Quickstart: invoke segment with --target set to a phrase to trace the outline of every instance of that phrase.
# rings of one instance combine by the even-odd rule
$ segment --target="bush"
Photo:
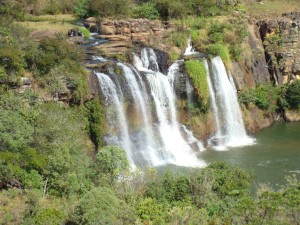
[[[93,225],[96,224],[106,224],[110,225],[117,224],[122,224],[121,217],[121,213],[122,209],[121,206],[121,202],[116,196],[114,192],[108,188],[101,187],[97,188],[94,188],[91,190],[83,197],[75,208],[75,212],[76,222],[79,224]]]
[[[33,139],[33,135],[34,129],[32,125],[21,116],[18,112],[14,112],[9,110],[0,110],[0,150],[6,150],[18,152],[23,150],[32,144]]]
[[[24,75],[25,69],[24,71],[25,64],[23,56],[24,56],[23,52],[15,47],[16,46],[8,46],[4,47],[0,47],[0,67],[2,71],[1,74],[0,81],[1,83],[16,84],[18,83],[18,78],[19,78]]]
[[[279,106],[278,105],[281,93],[281,89],[276,87],[269,84],[267,85],[260,85],[253,89],[242,91],[239,95],[239,99],[240,103],[247,105],[251,104],[250,103],[254,104],[259,108],[263,110],[269,110],[273,112],[277,110]]]
[[[81,19],[83,18],[87,18],[89,15],[88,8],[89,4],[89,0],[80,0],[75,7],[74,12],[77,17]]]
[[[291,109],[299,109],[300,107],[300,82],[298,79],[297,81],[289,85],[286,92],[286,99],[288,104]]]
[[[113,183],[117,178],[117,177],[121,175],[129,169],[129,162],[128,162],[125,150],[121,149],[120,147],[110,146],[106,146],[97,153],[96,158],[96,162],[95,166],[97,171],[99,175],[103,176],[104,179],[108,178],[108,182],[112,185]]]
[[[155,6],[156,6],[154,2],[146,2],[132,8],[131,11],[131,16],[134,18],[146,18],[151,20],[158,19],[160,16],[158,11]]]
[[[194,86],[197,92],[199,101],[201,105],[201,110],[206,111],[208,107],[209,93],[209,91],[207,79],[207,72],[204,63],[199,61],[194,60],[190,60],[185,62],[185,68],[187,73],[191,79]]]
[[[90,0],[89,3],[88,7],[89,15],[93,16],[106,17],[118,17],[116,18],[125,17],[130,14],[129,13],[129,8],[130,4],[129,0]]]
[[[169,44],[170,46],[170,42],[172,46],[175,46],[183,50],[184,49],[185,49],[187,45],[188,35],[189,35],[188,32],[182,31],[175,31],[177,32],[172,32],[169,37],[165,39],[168,45]]]
[[[230,62],[230,56],[229,51],[227,46],[223,44],[211,44],[210,46],[209,44],[207,51],[210,56],[220,56],[226,66],[228,67]]]
[[[62,61],[69,60],[77,62],[80,62],[83,56],[83,55],[79,48],[78,48],[64,40],[61,40],[57,38],[45,38],[39,43],[37,56],[36,57],[30,60],[34,63],[31,65],[31,69],[32,69],[36,68],[39,73],[38,75],[41,76],[47,74],[51,69],[57,65],[62,63]]]
[[[79,30],[83,35],[85,38],[90,38],[91,36],[91,34],[89,30],[84,27],[80,27]]]
[[[93,100],[86,103],[85,106],[87,110],[87,114],[86,115],[88,119],[89,124],[88,127],[90,137],[95,146],[95,147],[97,151],[102,142],[102,129],[104,121],[103,109],[101,104],[95,100]]]

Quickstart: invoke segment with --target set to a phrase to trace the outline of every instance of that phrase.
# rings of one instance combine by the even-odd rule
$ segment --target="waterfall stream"
[[[209,88],[211,97],[212,107],[216,123],[216,127],[217,131],[215,136],[213,140],[216,150],[224,150],[228,147],[233,147],[242,146],[246,145],[253,144],[254,140],[247,136],[240,107],[238,101],[236,88],[232,78],[231,74],[227,74],[224,64],[220,57],[216,57],[211,60],[211,66],[212,70],[209,77]]]

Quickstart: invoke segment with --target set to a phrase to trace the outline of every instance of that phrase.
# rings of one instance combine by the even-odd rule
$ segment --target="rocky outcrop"
[[[135,45],[145,45],[158,47],[162,43],[162,39],[166,31],[177,29],[175,25],[169,22],[165,22],[158,20],[139,19],[119,20],[113,20],[105,19],[99,22],[95,22],[95,18],[88,18],[85,22],[85,27],[89,28],[90,30],[94,30],[98,32],[99,38],[104,39],[115,42],[122,42],[125,48],[134,44]],[[101,47],[103,51],[108,52],[114,52],[114,54],[119,51],[121,46],[116,46],[114,47],[110,46],[106,47],[105,45]],[[122,48],[120,52],[124,52],[124,48]]]
[[[150,45],[154,42],[161,38],[165,30],[173,28],[172,24],[163,22],[158,20],[152,21],[145,19],[132,19],[128,20],[104,20],[98,23],[98,32],[102,37],[108,40],[112,40],[118,37],[124,39],[128,39],[128,41],[141,43]]]
[[[245,40],[243,47],[243,51],[241,55],[240,60],[232,62],[230,71],[234,78],[237,89],[240,90],[246,88],[252,88],[257,85],[266,83],[270,82],[270,76],[264,54],[264,50],[260,36],[259,30],[255,24],[250,24],[248,27],[249,36]]]
[[[300,75],[300,12],[283,13],[282,17],[276,19],[261,21],[257,23],[259,28],[261,37],[264,43],[265,50],[265,54],[267,61],[269,70],[274,80],[277,84],[281,84],[289,81],[295,78]]]
[[[300,111],[298,110],[285,110],[284,115],[285,120],[289,122],[299,122],[300,120]]]

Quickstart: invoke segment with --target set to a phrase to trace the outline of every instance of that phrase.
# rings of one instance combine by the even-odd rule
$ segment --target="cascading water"
[[[119,145],[125,149],[129,160],[133,167],[136,165],[144,165],[158,166],[168,164],[174,164],[179,166],[200,167],[206,165],[198,159],[194,150],[199,151],[204,149],[202,143],[193,136],[192,132],[188,130],[185,126],[178,124],[176,116],[175,99],[173,84],[176,74],[179,70],[179,61],[172,65],[167,76],[159,72],[159,68],[154,50],[150,48],[144,48],[141,52],[141,58],[134,54],[134,66],[119,62],[114,64],[121,69],[122,75],[115,75],[116,68],[108,67],[110,74],[96,73],[99,81],[105,107],[108,126],[110,129],[105,139],[108,145]],[[94,57],[94,59],[104,63],[107,59],[101,57]]]
[[[153,67],[155,71],[151,70],[151,60],[155,61],[156,57],[154,51],[147,51],[146,55],[144,49],[142,52],[142,60],[135,56],[135,65],[137,69],[144,72],[149,83],[155,106],[160,136],[163,144],[162,148],[164,153],[162,163],[171,163],[177,165],[195,167],[204,165],[204,163],[200,162],[192,150],[190,145],[184,139],[181,134],[176,117],[176,113],[174,91],[172,87],[174,78],[174,74],[178,69],[178,62],[175,62],[170,68],[168,76],[164,75],[158,71],[158,66]],[[193,142],[199,142],[196,138]],[[203,145],[197,146],[203,149]],[[191,132],[189,136],[191,140]],[[157,62],[152,64],[157,65]]]
[[[118,94],[117,87],[113,82],[108,75],[101,73],[96,73],[99,81],[104,100],[104,105],[110,109],[106,110],[107,120],[109,124],[110,122],[111,133],[115,133],[112,131],[120,129],[120,139],[116,140],[117,136],[113,136],[109,139],[105,140],[110,144],[117,144],[123,147],[126,152],[128,159],[130,163],[134,168],[134,161],[133,157],[131,139],[130,141],[128,126],[125,113],[124,107],[123,107],[121,94]]]
[[[187,48],[186,49],[183,55],[186,56],[196,54],[197,52],[193,50],[191,37],[189,37],[188,42]]]
[[[230,73],[228,77],[223,61],[222,63],[221,57],[216,57],[212,59],[211,64],[212,71],[210,74],[209,87],[216,124],[217,132],[213,140],[216,150],[223,150],[227,147],[234,147],[248,145],[253,144],[253,139],[247,136],[242,116],[237,97],[237,92]]]
[[[147,94],[145,92],[145,88],[141,87],[136,77],[134,71],[130,67],[125,65],[122,63],[116,63],[122,70],[132,96],[133,96],[135,107],[138,112],[139,117],[142,118],[142,135],[139,135],[139,137],[137,149],[142,149],[143,158],[148,159],[151,163],[159,161],[158,151],[158,147],[154,140],[154,136],[150,121],[151,116],[148,109],[146,105],[147,98]],[[139,76],[139,74],[136,75]]]

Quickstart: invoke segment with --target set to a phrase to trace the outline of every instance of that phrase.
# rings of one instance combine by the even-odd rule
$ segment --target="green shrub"
[[[59,209],[55,208],[42,208],[44,209],[39,209],[31,222],[36,225],[53,224],[62,224],[64,223],[66,219],[66,215]]]
[[[130,4],[129,0],[90,0],[89,3],[88,8],[89,14],[90,16],[109,17],[114,17],[118,18],[125,17],[130,14],[129,13],[129,8]]]
[[[265,84],[267,85],[260,85],[258,86],[254,89],[246,90],[239,93],[239,100],[242,104],[249,105],[250,103],[254,104],[259,108],[263,110],[269,110],[274,112],[275,111],[279,108],[278,104],[282,90],[279,88],[269,84]]]
[[[169,54],[172,61],[173,62],[174,62],[180,58],[180,55],[175,52],[170,52]]]
[[[83,18],[87,18],[89,16],[88,11],[89,0],[80,0],[75,7],[74,12],[77,17],[81,19]]]
[[[189,36],[188,32],[182,31],[178,31],[170,33],[170,36],[167,38],[165,40],[168,45],[175,46],[181,49],[182,50],[186,48],[187,44],[188,36]]]
[[[300,107],[300,82],[298,79],[297,81],[289,85],[286,92],[286,100],[289,105],[290,108],[293,109],[299,109]]]
[[[27,59],[33,63],[30,66],[31,69],[37,69],[39,77],[46,74],[53,68],[57,65],[62,63],[62,61],[69,60],[77,62],[80,62],[83,56],[81,50],[77,47],[69,43],[65,40],[63,40],[56,38],[44,38],[39,44],[38,48],[38,52],[32,55],[33,58]]]
[[[24,58],[23,59],[24,53],[20,50],[18,49],[14,46],[6,46],[4,47],[0,47],[0,66],[2,69],[1,77],[0,78],[3,83],[18,83],[18,78],[24,75],[25,70],[24,69],[25,65]]]
[[[97,151],[99,147],[102,143],[102,129],[104,121],[103,109],[101,104],[96,100],[93,100],[86,103],[85,106],[87,110],[87,114],[86,115],[88,119],[89,124],[88,125],[89,134],[91,139],[95,146],[95,147]]]
[[[90,38],[91,36],[91,34],[89,30],[84,27],[80,27],[79,30],[83,35],[85,38]]]
[[[201,105],[202,110],[206,110],[208,106],[209,95],[209,91],[207,79],[207,72],[205,66],[203,62],[194,60],[190,60],[185,62],[185,68],[187,73],[191,79],[194,86],[197,92],[199,101]]]
[[[103,224],[111,225],[118,224],[122,224],[122,212],[123,208],[122,201],[119,200],[116,195],[111,189],[103,187],[97,187],[99,188],[94,188],[90,190],[87,194],[82,197],[79,202],[75,208],[75,219],[78,224],[84,224],[88,225]]]
[[[158,11],[155,6],[156,6],[154,2],[146,2],[132,8],[131,11],[131,16],[134,18],[146,18],[151,20],[158,19],[160,16]]]
[[[229,66],[230,60],[230,56],[229,51],[227,46],[223,44],[212,44],[208,46],[207,51],[210,56],[220,56],[226,66]]]
[[[122,148],[114,146],[107,146],[99,150],[99,151],[96,156],[96,165],[95,163],[96,170],[101,177],[102,175],[104,179],[108,178],[108,181],[111,186],[115,180],[121,175],[128,171],[129,167],[129,163],[127,159],[126,152]]]

